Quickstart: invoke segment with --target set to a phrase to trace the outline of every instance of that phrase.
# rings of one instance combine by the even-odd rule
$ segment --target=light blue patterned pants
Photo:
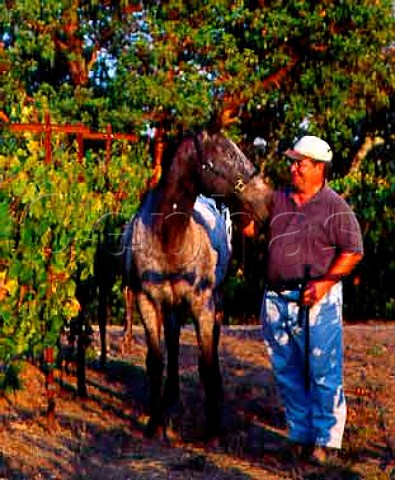
[[[338,283],[316,304],[309,310],[310,340],[310,388],[306,390],[304,381],[305,329],[298,327],[298,291],[290,291],[278,293],[268,290],[264,295],[261,312],[264,339],[271,359],[273,370],[285,410],[290,439],[296,442],[313,444],[340,449],[346,420],[346,402],[342,384],[343,378],[342,303],[342,284]]]

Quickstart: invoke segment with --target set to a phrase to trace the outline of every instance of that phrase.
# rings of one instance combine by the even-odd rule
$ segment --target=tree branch
[[[268,76],[267,78],[262,81],[258,81],[253,85],[248,94],[242,91],[237,94],[229,95],[224,97],[222,113],[221,116],[221,122],[223,126],[229,125],[239,121],[239,120],[236,116],[238,111],[242,105],[246,103],[251,97],[260,93],[274,88],[278,90],[285,84],[290,77],[292,71],[300,60],[300,56],[292,51],[289,55],[290,57],[288,63],[284,66]]]

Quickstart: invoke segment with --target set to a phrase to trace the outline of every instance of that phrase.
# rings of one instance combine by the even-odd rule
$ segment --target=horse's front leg
[[[180,389],[179,388],[179,348],[180,324],[176,315],[175,312],[171,312],[165,316],[164,323],[164,331],[167,353],[167,376],[164,389],[164,406],[166,411],[170,411],[178,402]]]
[[[195,319],[199,350],[199,374],[204,387],[206,400],[206,434],[208,438],[218,437],[222,432],[222,417],[223,395],[222,378],[220,370],[218,354],[218,349],[220,334],[220,323],[215,314],[214,300],[211,297],[205,304],[198,314],[194,315]]]
[[[160,342],[161,332],[161,328],[163,317],[161,309],[153,301],[149,299],[147,295],[140,293],[137,297],[138,306],[140,311],[142,322],[145,330],[147,346],[146,367],[149,384],[149,411],[150,417],[144,434],[149,438],[154,437],[162,427],[164,433],[165,426],[163,406],[162,389],[163,372],[164,366],[163,353]]]

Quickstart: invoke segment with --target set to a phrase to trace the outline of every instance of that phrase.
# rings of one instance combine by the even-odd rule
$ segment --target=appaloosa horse
[[[216,314],[217,294],[225,275],[230,255],[225,223],[211,201],[200,194],[215,196],[231,207],[235,198],[242,202],[243,207],[261,219],[267,217],[271,190],[256,173],[254,166],[234,143],[221,133],[200,132],[183,138],[172,156],[157,186],[147,192],[136,214],[126,228],[123,237],[123,280],[136,300],[146,335],[147,347],[146,365],[149,382],[150,416],[145,433],[149,438],[162,429],[165,436],[167,414],[179,398],[179,343],[180,327],[189,316],[195,325],[199,353],[199,372],[206,396],[206,430],[208,437],[217,436],[221,431],[221,418],[223,394],[218,352],[220,321]],[[162,326],[167,353],[167,375],[163,386],[164,354],[161,344]]]

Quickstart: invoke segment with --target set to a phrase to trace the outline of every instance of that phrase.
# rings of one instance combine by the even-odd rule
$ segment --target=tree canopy
[[[124,132],[148,122],[153,125],[163,122],[166,128],[187,129],[206,123],[215,109],[220,111],[223,123],[238,119],[264,134],[292,138],[302,121],[308,117],[312,130],[325,133],[337,151],[344,152],[344,140],[350,137],[352,127],[366,115],[366,111],[387,107],[394,88],[394,21],[389,0],[302,2],[218,0],[210,1],[120,1],[50,0],[46,2],[19,0],[7,0],[0,8],[0,30],[3,41],[1,55],[3,67],[1,109],[7,116],[18,120],[17,103],[31,101],[40,110],[50,108],[64,120],[73,121],[81,120],[100,127],[109,122]]]

